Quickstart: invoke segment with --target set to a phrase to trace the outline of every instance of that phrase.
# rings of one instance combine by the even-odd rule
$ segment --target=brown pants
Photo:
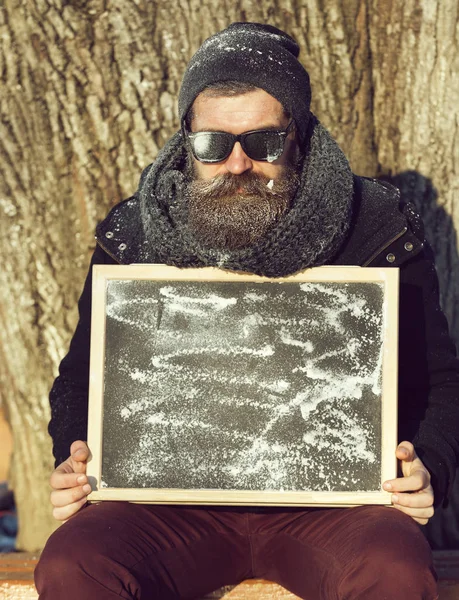
[[[49,539],[35,573],[36,585],[42,600],[114,600],[118,598],[144,600],[194,599],[224,585],[237,583],[246,578],[264,578],[278,583],[302,598],[310,600],[434,600],[438,596],[430,549],[418,525],[408,516],[392,508],[370,506],[350,509],[306,509],[266,508],[260,509],[139,505],[117,502],[106,502],[87,507],[57,530]]]

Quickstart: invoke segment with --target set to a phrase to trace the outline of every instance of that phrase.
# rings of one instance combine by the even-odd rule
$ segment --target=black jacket
[[[446,497],[453,481],[459,450],[459,362],[456,358],[454,345],[449,337],[447,322],[439,304],[438,282],[431,250],[424,241],[422,223],[411,205],[402,204],[396,188],[378,181],[354,177],[354,207],[350,234],[331,264],[338,265],[389,266],[400,267],[399,391],[399,440],[412,440],[418,454],[431,473],[436,506]],[[49,431],[54,443],[53,450],[57,465],[68,457],[71,443],[78,439],[87,439],[87,425],[91,299],[91,269],[93,264],[107,264],[143,262],[141,249],[144,244],[138,196],[134,196],[115,207],[97,229],[97,245],[79,303],[79,321],[67,355],[63,360],[50,394],[52,415]]]

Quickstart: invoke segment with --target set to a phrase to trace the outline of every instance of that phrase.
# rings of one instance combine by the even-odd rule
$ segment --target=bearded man
[[[41,600],[140,598],[197,598],[225,584],[234,584],[246,578],[259,577],[277,582],[304,599],[433,599],[438,597],[430,550],[419,527],[433,515],[434,506],[445,501],[453,480],[458,452],[459,410],[459,367],[438,298],[438,283],[430,251],[423,238],[422,225],[412,206],[401,202],[398,191],[393,186],[353,175],[340,148],[310,111],[311,93],[308,74],[298,60],[299,47],[291,37],[274,27],[253,23],[236,23],[205,41],[187,66],[179,96],[181,127],[142,175],[135,196],[117,205],[97,229],[97,245],[91,264],[163,263],[180,267],[214,266],[278,278],[318,265],[399,266],[400,270],[399,446],[395,449],[401,475],[383,486],[392,493],[392,507],[320,508],[159,506],[111,502],[85,506],[90,487],[85,473],[89,450],[86,444],[91,296],[90,272],[79,303],[80,319],[68,354],[64,359],[50,395],[52,415],[49,431],[53,438],[56,468],[51,477],[54,517],[67,522],[49,539],[35,574]]]

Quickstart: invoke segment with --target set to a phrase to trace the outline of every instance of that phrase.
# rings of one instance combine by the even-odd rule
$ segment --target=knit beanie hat
[[[189,62],[183,78],[178,100],[180,121],[182,123],[198,94],[211,84],[223,81],[234,80],[251,84],[264,90],[277,99],[294,118],[301,141],[305,141],[310,112],[311,91],[308,73],[297,59],[299,52],[299,46],[293,38],[276,27],[255,23],[245,23],[235,22],[226,29],[208,38],[201,46]]]

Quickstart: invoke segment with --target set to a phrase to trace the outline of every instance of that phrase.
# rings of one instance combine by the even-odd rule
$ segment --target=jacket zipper
[[[113,260],[115,260],[118,264],[122,264],[120,260],[103,245],[100,240],[96,237],[95,236],[96,242]]]
[[[402,231],[392,238],[381,247],[375,252],[373,253],[369,259],[364,262],[362,266],[365,267],[369,265],[378,255],[384,251],[393,243],[401,237],[407,232],[408,228],[404,227]]]

